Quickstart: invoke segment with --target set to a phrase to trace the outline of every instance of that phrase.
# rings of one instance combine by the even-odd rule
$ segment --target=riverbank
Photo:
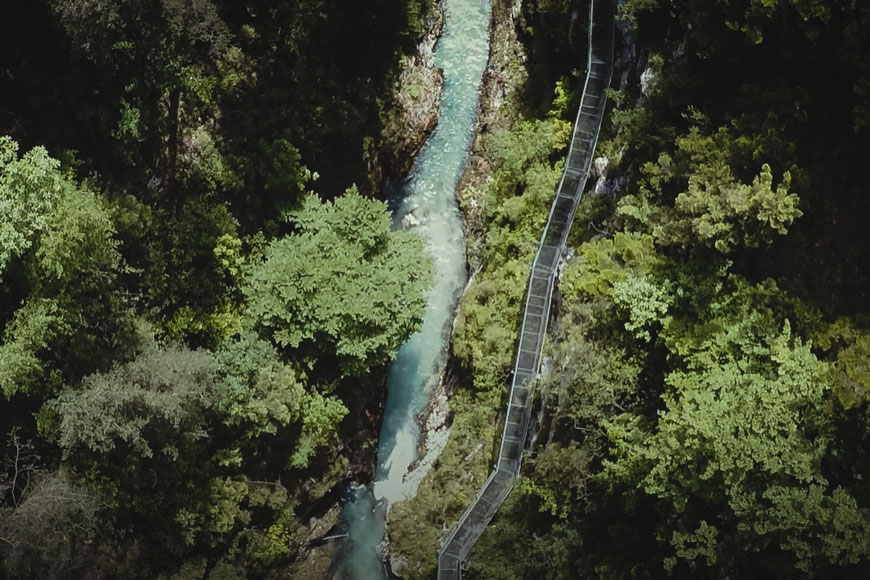
[[[406,176],[420,150],[438,123],[438,111],[443,91],[444,81],[443,70],[436,66],[434,59],[434,50],[444,27],[444,0],[439,0],[434,3],[432,12],[423,18],[424,34],[413,54],[405,55],[401,58],[393,95],[394,106],[382,114],[383,125],[376,155],[371,155],[367,151],[369,180],[378,191],[383,191],[385,180],[397,181]]]

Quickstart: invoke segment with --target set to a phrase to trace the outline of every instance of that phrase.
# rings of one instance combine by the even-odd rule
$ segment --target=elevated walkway
[[[532,390],[541,360],[557,266],[564,250],[567,236],[586,184],[606,104],[606,90],[610,85],[613,63],[616,0],[591,0],[587,76],[564,169],[537,252],[531,268],[503,433],[498,459],[495,468],[471,504],[441,544],[438,562],[438,580],[460,580],[462,567],[472,548],[510,491],[519,472],[529,426],[532,398]]]

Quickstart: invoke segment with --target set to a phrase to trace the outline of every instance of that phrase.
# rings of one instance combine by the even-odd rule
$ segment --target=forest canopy
[[[307,559],[337,519],[342,488],[372,475],[388,363],[421,323],[434,268],[420,238],[394,226],[381,186],[402,153],[399,100],[423,89],[399,85],[404,66],[428,67],[442,8],[433,0],[39,0],[0,4],[0,483],[0,578],[271,579],[324,572]],[[629,0],[619,4],[616,67],[592,172],[559,269],[527,451],[513,491],[467,561],[468,579],[866,578],[870,569],[870,238],[866,167],[870,145],[870,3],[827,0]],[[464,213],[470,278],[452,328],[443,448],[412,499],[393,505],[388,520],[389,550],[407,580],[434,577],[439,539],[471,501],[497,453],[528,273],[563,166],[585,73],[588,4],[559,0],[493,1],[491,66],[483,82],[479,133],[457,198]]]
[[[275,578],[308,552],[311,521],[333,517],[323,507],[347,475],[368,470],[386,364],[420,324],[432,273],[417,235],[393,229],[375,169],[396,145],[381,136],[394,108],[399,67],[436,17],[429,0],[320,1],[42,0],[0,6],[0,282],[0,562],[0,578]]]

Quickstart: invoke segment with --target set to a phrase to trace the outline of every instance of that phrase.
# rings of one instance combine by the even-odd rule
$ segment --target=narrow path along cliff
[[[556,273],[571,225],[587,180],[606,104],[606,90],[609,86],[613,67],[615,0],[592,0],[590,6],[589,49],[586,81],[563,174],[531,269],[502,439],[496,466],[477,496],[443,543],[439,555],[438,580],[460,579],[462,565],[477,540],[508,494],[519,471],[528,431],[532,400],[532,390],[540,364]]]

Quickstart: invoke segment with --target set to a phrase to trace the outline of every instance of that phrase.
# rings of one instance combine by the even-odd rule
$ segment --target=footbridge
[[[510,491],[519,472],[523,453],[528,435],[534,382],[539,369],[557,268],[565,247],[567,237],[586,184],[606,104],[606,90],[610,85],[613,63],[616,0],[590,0],[588,65],[585,84],[563,173],[532,265],[523,311],[522,322],[498,459],[494,469],[474,500],[441,544],[438,561],[438,580],[459,580],[462,575],[462,567],[472,548]]]

